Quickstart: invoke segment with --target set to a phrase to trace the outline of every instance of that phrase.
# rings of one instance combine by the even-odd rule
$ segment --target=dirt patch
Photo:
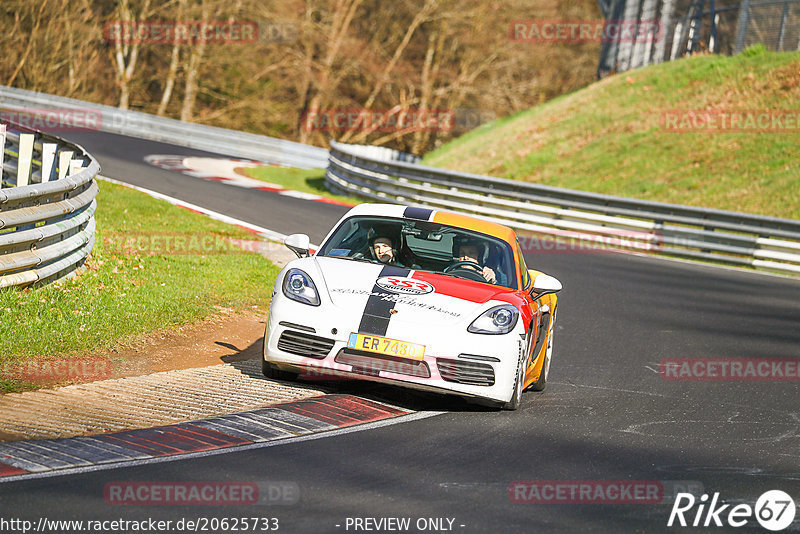
[[[178,327],[169,327],[144,336],[141,340],[131,343],[120,343],[116,348],[84,354],[74,354],[56,360],[34,359],[36,372],[32,375],[18,377],[23,381],[38,387],[49,388],[91,382],[99,380],[139,376],[159,372],[204,367],[259,358],[261,354],[263,337],[268,317],[268,311],[260,307],[242,310],[217,307],[211,317],[203,321]],[[273,242],[263,242],[257,251],[280,268],[297,256],[281,244]]]
[[[23,362],[9,375],[35,387],[48,388],[112,379],[139,376],[163,371],[182,370],[257,359],[261,356],[262,341],[269,313],[261,307],[237,311],[219,307],[211,317],[203,321],[178,327],[169,327],[145,336],[135,342],[121,343],[112,349],[106,349],[84,354],[74,354],[56,359],[33,359]]]
[[[112,375],[108,378],[118,378],[148,374],[155,372],[208,366],[251,359],[260,357],[262,347],[261,342],[267,322],[267,313],[262,310],[235,312],[231,310],[219,310],[217,314],[204,321],[171,329],[167,329],[150,335],[140,342],[114,351],[107,351],[93,355],[108,358],[112,363]]]

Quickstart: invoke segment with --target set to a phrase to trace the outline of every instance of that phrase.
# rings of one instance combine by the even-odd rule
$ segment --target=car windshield
[[[501,239],[460,228],[424,221],[364,216],[357,216],[346,219],[322,246],[317,255],[392,265],[409,269],[433,272],[516,289],[515,266],[511,246]]]

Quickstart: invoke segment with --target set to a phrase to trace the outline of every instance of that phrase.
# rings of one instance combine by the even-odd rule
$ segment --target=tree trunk
[[[184,97],[181,112],[180,119],[187,122],[192,120],[199,86],[198,82],[199,72],[207,45],[205,41],[201,38],[198,43],[192,45],[186,73],[186,79],[184,91]],[[206,22],[209,20],[209,7],[206,0],[201,0],[201,21]]]
[[[130,89],[130,83],[133,77],[137,62],[140,43],[133,39],[134,43],[123,43],[121,34],[115,43],[115,64],[117,71],[117,78],[120,85],[120,99],[118,107],[125,110],[129,109]],[[139,22],[143,21],[149,15],[150,9],[150,0],[146,0],[137,20],[133,18],[129,0],[121,0],[117,10],[120,15],[121,22],[128,24],[135,20]]]
[[[391,74],[409,43],[415,32],[420,25],[428,19],[428,15],[436,4],[436,0],[427,0],[423,8],[418,11],[407,29],[403,38],[395,50],[391,59],[387,64],[374,86],[364,105],[364,109],[371,109],[377,97],[389,79]],[[339,141],[343,142],[348,142],[355,132],[351,130],[344,133]],[[353,142],[358,142],[359,139],[363,139],[366,135],[357,135]],[[361,134],[366,133],[362,129]]]
[[[172,94],[174,87],[180,60],[180,45],[177,38],[176,38],[172,48],[170,63],[160,103],[156,114],[159,116],[164,116]],[[185,8],[186,0],[179,0],[179,5],[177,13],[176,20],[181,21],[185,13]]]
[[[328,50],[321,71],[316,93],[311,99],[307,111],[311,116],[318,114],[323,104],[327,104],[337,84],[332,81],[334,77],[332,74],[333,68],[355,13],[363,0],[338,0],[331,26]],[[302,143],[309,139],[306,134]]]

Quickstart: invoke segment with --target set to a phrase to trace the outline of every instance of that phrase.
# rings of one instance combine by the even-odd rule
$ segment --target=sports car
[[[315,251],[311,252],[307,234],[292,234],[284,242],[299,257],[284,266],[275,283],[263,348],[262,374],[272,379],[293,380],[299,375],[349,377],[462,396],[505,409],[518,409],[524,389],[544,390],[549,374],[560,281],[546,274],[527,268],[513,229],[470,216],[438,210],[383,204],[360,204],[345,214]]]

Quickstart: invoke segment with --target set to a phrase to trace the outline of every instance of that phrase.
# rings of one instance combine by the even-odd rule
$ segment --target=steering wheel
[[[483,268],[478,263],[467,260],[462,261],[458,261],[443,270],[444,273],[449,273],[453,271],[459,271],[453,275],[463,278],[481,282],[486,282],[486,280],[482,274]],[[473,268],[478,270],[473,270]]]
[[[470,267],[474,267],[477,271],[482,272],[482,267],[476,262],[468,260],[458,261],[444,269],[443,272],[446,273],[456,269],[465,270],[462,268],[468,266]]]

